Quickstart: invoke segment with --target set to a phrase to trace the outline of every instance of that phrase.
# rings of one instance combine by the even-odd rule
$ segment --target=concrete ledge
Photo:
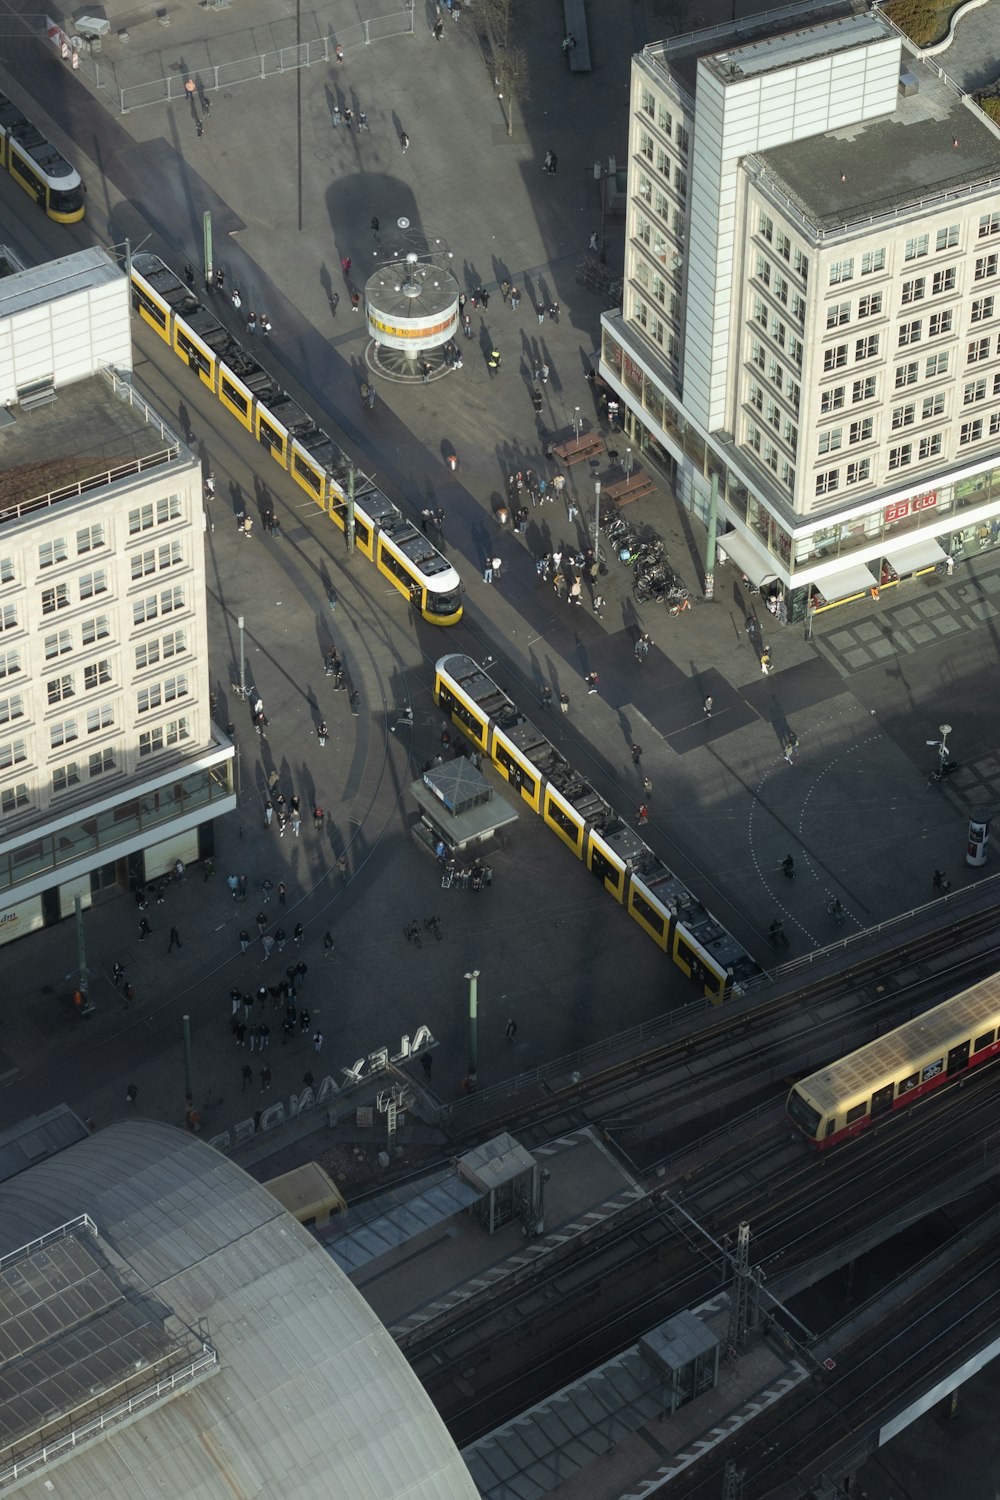
[[[967,0],[952,16],[946,37],[939,42],[922,49],[923,55],[927,57],[933,57],[945,51],[952,43],[958,23],[969,13],[989,3],[989,0]]]

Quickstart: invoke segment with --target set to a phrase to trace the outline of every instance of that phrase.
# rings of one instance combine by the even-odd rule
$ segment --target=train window
[[[505,770],[512,785],[518,788],[523,788],[532,799],[537,794],[537,780],[529,774],[506,748],[497,743],[494,749],[494,761]]]
[[[45,201],[45,185],[20,154],[15,150],[12,154],[12,170],[36,195],[41,203]]]
[[[245,397],[239,392],[223,374],[221,380],[221,392],[227,400],[241,412],[246,415],[249,409],[249,404]]]
[[[871,1113],[874,1117],[891,1109],[894,1095],[894,1085],[891,1083],[873,1092],[871,1104]]]
[[[835,1117],[829,1117],[827,1120],[825,1132],[826,1136],[828,1137],[833,1134],[836,1127],[836,1121]]]
[[[943,1071],[944,1063],[944,1059],[940,1058],[922,1068],[922,1081],[928,1081],[939,1075]]]
[[[362,546],[367,547],[370,545],[371,534],[369,526],[362,522],[356,515],[355,520],[355,535],[356,539]]]
[[[304,461],[299,453],[295,452],[293,459],[293,472],[298,481],[312,493],[317,496],[321,493],[322,479],[311,466]]]
[[[177,343],[179,348],[183,353],[192,367],[207,371],[208,363],[201,352],[187,336],[178,327],[177,332]]]
[[[259,440],[270,448],[281,450],[284,444],[284,435],[277,430],[274,426],[258,414],[259,418]]]
[[[574,844],[579,841],[581,830],[581,823],[570,816],[549,796],[546,806],[546,815],[552,823],[570,837]]]
[[[467,707],[455,698],[452,692],[442,684],[438,690],[438,705],[443,711],[451,714],[461,723],[468,728],[480,743],[484,743],[484,728],[474,717]]]
[[[663,912],[658,910],[633,886],[630,899],[632,910],[641,917],[653,932],[662,936],[666,929],[666,920]]]
[[[616,888],[621,884],[622,872],[603,852],[597,845],[592,843],[591,848],[591,870],[603,881],[611,881]]]
[[[149,296],[133,284],[133,295],[136,306],[142,310],[152,322],[162,329],[166,327],[166,314]]]
[[[848,1125],[856,1122],[864,1117],[868,1111],[868,1101],[866,1100],[848,1110],[845,1117],[846,1122]]]
[[[821,1114],[797,1092],[794,1088],[788,1097],[788,1111],[791,1118],[809,1137],[815,1137],[821,1120]]]
[[[973,1045],[973,1051],[977,1052],[988,1046],[994,1041],[995,1033],[994,1029],[991,1029],[976,1038]]]
[[[917,1086],[919,1081],[919,1075],[915,1073],[900,1081],[897,1086],[897,1096],[900,1097]]]
[[[410,574],[396,558],[386,547],[382,546],[380,550],[379,561],[381,566],[399,580],[409,586],[410,580]]]

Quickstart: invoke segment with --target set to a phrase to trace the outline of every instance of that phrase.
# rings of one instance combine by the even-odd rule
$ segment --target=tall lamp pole
[[[245,701],[246,695],[245,663],[244,624],[244,615],[239,615],[237,623],[238,623],[240,656],[240,683],[241,693]]]
[[[469,983],[469,1019],[470,1025],[468,1083],[470,1091],[475,1089],[477,1085],[477,984],[480,971],[474,970],[466,973],[464,977]]]
[[[602,487],[601,482],[598,478],[595,482],[594,546],[595,557],[598,554],[600,518],[600,503]]]

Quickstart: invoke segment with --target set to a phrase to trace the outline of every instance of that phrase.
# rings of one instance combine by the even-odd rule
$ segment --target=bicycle
[[[785,933],[783,924],[780,920],[776,919],[771,923],[769,930],[769,939],[773,946],[789,946],[789,940],[787,934]]]
[[[436,916],[424,920],[424,927],[427,932],[432,934],[436,940],[441,941],[443,937],[439,920]]]
[[[832,916],[837,925],[843,925],[846,918],[846,911],[839,899],[834,897],[826,906],[827,913]]]
[[[795,881],[796,875],[794,860],[792,856],[788,855],[779,861],[777,867],[785,876],[789,881]]]
[[[669,605],[669,614],[674,617],[691,609],[692,605],[686,591],[682,591],[682,596],[674,602]]]
[[[419,925],[415,919],[404,927],[403,932],[404,938],[408,941],[413,942],[418,949],[422,948]]]

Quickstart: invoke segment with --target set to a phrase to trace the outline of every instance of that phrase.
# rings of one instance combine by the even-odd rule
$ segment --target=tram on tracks
[[[84,188],[78,172],[42,134],[7,96],[0,92],[0,167],[37,202],[51,219],[59,223],[73,223],[84,219]]]
[[[436,704],[494,765],[497,770],[569,850],[600,880],[603,886],[655,943],[717,1005],[763,971],[654,853],[470,657],[456,653],[442,657],[436,664],[434,696]]]
[[[942,1085],[993,1059],[1000,1051],[1000,975],[992,976],[796,1084],[788,1095],[787,1112],[793,1126],[819,1151],[855,1136],[882,1117],[907,1106]]]
[[[250,354],[193,292],[159,257],[142,252],[131,259],[131,296],[137,314],[175,352],[221,404],[344,533],[348,529],[349,461],[316,422],[284,392],[266,369]],[[430,540],[369,479],[357,474],[354,493],[354,529],[357,548],[430,624],[446,626],[457,624],[463,615],[461,576]]]

